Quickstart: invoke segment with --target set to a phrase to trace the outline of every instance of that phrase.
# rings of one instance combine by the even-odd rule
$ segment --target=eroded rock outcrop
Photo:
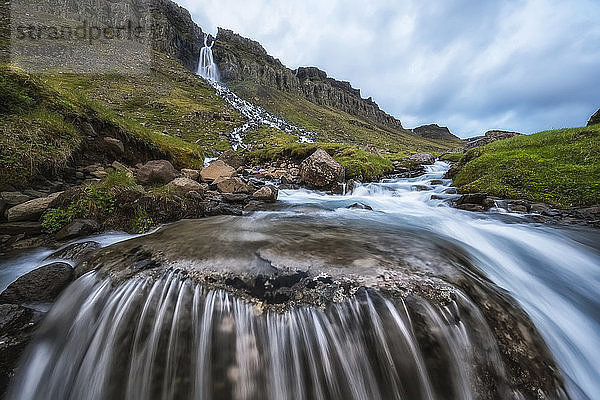
[[[513,137],[519,136],[523,135],[521,133],[505,131],[493,130],[485,133],[484,137],[476,137],[469,140],[465,146],[465,150],[469,150],[476,147],[480,147],[497,141],[509,139]]]
[[[413,129],[413,133],[421,137],[429,139],[437,139],[456,140],[460,140],[458,137],[451,133],[447,127],[441,127],[436,124],[431,124],[418,127]]]
[[[590,119],[587,124],[587,126],[595,125],[596,124],[600,124],[600,108]]]

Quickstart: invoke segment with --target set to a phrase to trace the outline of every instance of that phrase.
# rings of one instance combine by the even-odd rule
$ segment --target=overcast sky
[[[600,0],[431,0],[188,0],[176,0],[191,11],[195,20],[205,31],[216,33],[217,26],[228,28],[260,42],[269,53],[294,70],[297,66],[318,66],[336,79],[347,80],[362,91],[364,97],[372,96],[384,110],[397,117],[410,129],[429,122],[447,126],[456,134],[463,137],[478,135],[490,129],[503,129],[531,133],[548,129],[586,125],[587,120],[600,106]]]

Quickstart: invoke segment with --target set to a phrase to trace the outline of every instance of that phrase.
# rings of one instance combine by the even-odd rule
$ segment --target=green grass
[[[326,151],[346,169],[346,178],[357,178],[367,181],[373,181],[393,171],[393,166],[391,161],[384,157],[363,150],[357,146],[331,143],[296,143],[291,141],[293,138],[284,133],[270,135],[270,141],[264,149],[252,151],[247,155],[253,160],[259,162],[274,160],[281,158],[290,158],[299,162],[306,158],[320,148]]]
[[[454,183],[463,192],[483,192],[504,198],[521,199],[545,203],[558,208],[595,205],[600,203],[600,124],[585,128],[577,128],[543,132],[534,135],[524,136],[496,142],[484,147],[472,149],[460,161]]]
[[[440,161],[444,161],[457,163],[458,162],[462,159],[464,153],[460,152],[462,153],[447,153],[440,156],[439,159]]]

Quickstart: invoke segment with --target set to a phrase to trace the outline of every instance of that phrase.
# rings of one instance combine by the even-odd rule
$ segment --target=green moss
[[[154,223],[152,219],[149,215],[147,211],[142,208],[138,207],[136,211],[135,215],[131,222],[131,228],[132,232],[139,234],[143,234],[148,232],[153,227]]]
[[[462,158],[464,154],[465,153],[459,152],[461,153],[447,153],[440,156],[439,159],[440,161],[455,162],[453,163],[459,162]]]
[[[534,135],[518,137],[493,143],[487,146],[470,150],[460,161],[454,183],[463,191],[472,192],[484,192],[504,198],[519,198],[546,203],[559,208],[566,208],[574,206],[587,206],[600,203],[600,125],[589,127],[542,132]]]

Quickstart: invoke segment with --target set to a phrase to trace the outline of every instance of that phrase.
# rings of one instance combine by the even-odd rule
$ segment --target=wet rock
[[[69,264],[57,262],[39,268],[23,276],[9,286],[0,296],[0,303],[10,304],[49,303],[54,301],[72,280],[73,276],[73,269]]]
[[[255,200],[264,202],[269,203],[275,203],[278,198],[278,190],[274,186],[266,185],[253,193],[252,198]]]
[[[351,179],[347,181],[346,186],[346,193],[352,193],[355,189],[360,183],[360,182],[353,179]]]
[[[236,193],[224,193],[222,196],[224,201],[228,203],[245,203],[249,200],[249,196],[248,194]]]
[[[85,236],[88,236],[101,230],[101,226],[97,221],[88,219],[78,219],[73,221],[66,226],[57,233],[55,237],[59,241],[65,241],[74,239]]]
[[[42,233],[42,225],[38,222],[11,222],[7,223],[0,224],[0,235],[4,235],[15,236],[21,234],[28,236],[33,236],[38,235]]]
[[[186,197],[193,200],[197,201],[201,201],[204,200],[204,195],[202,194],[206,192],[203,189],[202,193],[197,191],[191,191],[186,194]]]
[[[425,185],[416,185],[412,187],[419,192],[426,191],[430,191],[433,189],[429,186]]]
[[[46,258],[46,260],[68,260],[73,262],[78,263],[83,260],[95,251],[101,248],[101,244],[91,241],[86,242],[75,243],[57,251]]]
[[[174,192],[178,194],[185,195],[190,192],[196,192],[201,194],[206,190],[201,184],[196,181],[189,178],[176,178],[167,185],[167,188]]]
[[[413,161],[422,165],[433,165],[436,161],[435,157],[431,154],[427,153],[419,153],[412,156],[408,157],[409,160]]]
[[[590,119],[587,124],[587,126],[595,125],[596,124],[600,124],[600,108]]]
[[[371,206],[361,203],[355,203],[347,207],[349,209],[353,209],[368,210],[373,211],[373,209]]]
[[[39,220],[43,213],[49,208],[50,204],[62,194],[62,193],[56,193],[44,198],[34,199],[11,208],[8,211],[8,222],[35,221]]]
[[[167,184],[175,179],[177,175],[177,172],[171,163],[165,160],[156,160],[154,161],[150,161],[139,168],[136,172],[136,177],[139,183],[143,185]]]
[[[234,194],[248,194],[249,190],[248,186],[241,178],[235,177],[231,177],[233,178],[220,179],[217,184],[217,188],[221,193]]]
[[[458,203],[457,208],[461,210],[473,212],[485,212],[486,208],[481,205],[477,204],[463,203],[464,204],[459,204]]]
[[[319,149],[301,163],[300,172],[302,182],[313,188],[323,189],[335,186],[345,181],[345,172],[344,167],[337,162],[325,150]]]
[[[429,183],[432,185],[437,186],[442,185],[445,183],[441,180],[433,180]]]
[[[105,137],[103,140],[105,144],[107,149],[112,153],[116,155],[120,155],[125,153],[125,148],[123,144],[120,140],[110,137]]]
[[[1,192],[0,196],[9,208],[26,202],[32,200],[32,197],[24,194],[20,192]]]
[[[4,219],[4,216],[5,212],[8,208],[8,204],[1,198],[0,199],[0,220]]]
[[[190,179],[194,181],[198,181],[200,177],[200,170],[190,169],[182,169],[181,172],[182,176],[186,178]]]
[[[232,150],[227,150],[218,158],[226,164],[237,170],[237,169],[245,165],[245,157],[238,153]]]
[[[212,182],[220,178],[231,178],[236,174],[236,170],[232,167],[226,164],[221,160],[217,160],[201,171],[201,177],[202,181],[207,182]]]

